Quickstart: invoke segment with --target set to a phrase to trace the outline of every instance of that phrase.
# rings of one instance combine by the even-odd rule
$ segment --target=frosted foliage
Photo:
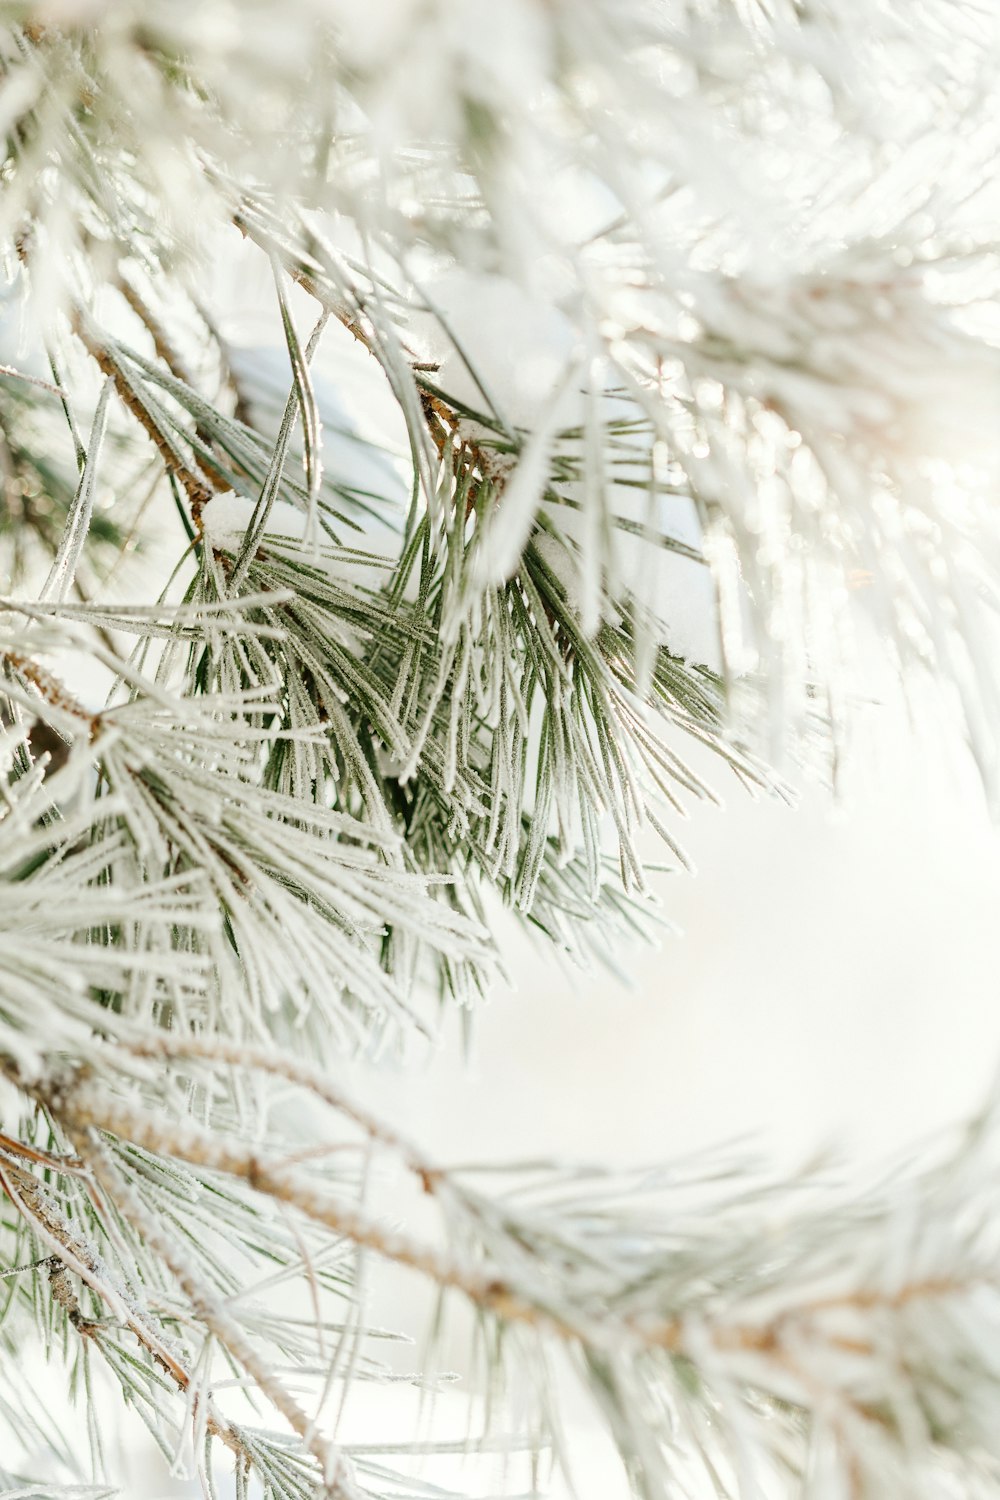
[[[864,1192],[842,1193],[818,1170],[781,1184],[726,1159],[618,1175],[536,1162],[487,1173],[430,1160],[344,1088],[345,1059],[407,1056],[466,1031],[503,964],[503,916],[572,964],[619,966],[625,944],[661,932],[650,867],[689,868],[677,829],[694,800],[720,801],[716,784],[780,798],[801,764],[830,777],[864,707],[902,690],[972,755],[992,803],[999,798],[998,522],[1000,10],[978,0],[570,0],[0,0],[0,264],[0,1341],[0,1497],[103,1496],[115,1479],[117,1425],[98,1416],[109,1391],[182,1479],[211,1500],[398,1500],[444,1494],[386,1394],[401,1368],[365,1308],[372,1264],[405,1267],[439,1302],[406,1375],[430,1397],[445,1377],[449,1336],[467,1342],[479,1456],[497,1456],[496,1495],[535,1495],[567,1460],[563,1398],[583,1404],[640,1500],[902,1500],[1000,1494],[1000,1344],[994,1103],[960,1136]],[[385,1403],[377,1445],[351,1442],[343,1419],[360,1381]],[[59,1381],[80,1400],[80,1444],[50,1396]],[[398,1184],[391,1221],[376,1210],[372,1182]],[[15,1373],[13,1353],[31,1349],[45,1374]]]
[[[408,479],[402,464],[370,438],[365,438],[358,430],[352,414],[335,382],[343,373],[339,370],[324,378],[322,370],[313,378],[313,389],[322,429],[322,466],[330,481],[340,490],[357,498],[384,499],[390,496],[397,506],[405,503]],[[228,358],[256,429],[271,438],[276,437],[287,397],[290,374],[287,352],[284,348],[228,345]],[[297,432],[292,439],[292,452],[301,453],[301,442]]]

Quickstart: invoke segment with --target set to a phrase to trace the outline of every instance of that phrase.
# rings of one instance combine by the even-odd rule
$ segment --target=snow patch
[[[575,354],[578,338],[572,322],[560,310],[511,279],[496,275],[456,269],[423,288],[432,307],[440,314],[440,323],[433,313],[414,319],[414,330],[425,339],[428,356],[440,365],[434,380],[447,395],[477,411],[488,412],[491,403],[500,419],[509,425],[530,430],[537,424],[539,412],[551,402]],[[578,393],[568,389],[559,403],[558,426],[572,426],[580,419]]]
[[[255,500],[231,491],[215,494],[202,510],[202,523],[205,536],[214,546],[227,551],[237,550],[241,544],[256,505]],[[264,535],[284,537],[299,541],[304,538],[307,520],[306,513],[284,501],[276,501],[272,506],[264,531]]]

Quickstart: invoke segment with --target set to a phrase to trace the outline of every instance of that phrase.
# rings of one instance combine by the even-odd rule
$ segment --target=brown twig
[[[197,388],[194,377],[169,337],[161,322],[126,274],[119,268],[116,286],[124,300],[146,329],[152,339],[155,352],[165,366],[176,379],[193,390]],[[225,477],[202,454],[200,462],[202,471],[218,492],[231,488]],[[201,423],[195,422],[195,433],[203,448],[212,451],[213,436]]]
[[[0,655],[22,677],[33,685],[42,699],[53,707],[72,716],[87,725],[90,738],[95,735],[101,723],[101,715],[90,713],[72,696],[56,676],[24,653],[12,648],[2,648]]]
[[[176,1124],[115,1100],[85,1084],[64,1086],[47,1103],[68,1129],[97,1128],[154,1152],[175,1157],[199,1168],[241,1179],[256,1191],[288,1205],[356,1245],[421,1274],[443,1288],[457,1290],[476,1305],[512,1322],[529,1325],[567,1341],[620,1342],[681,1356],[687,1349],[689,1332],[686,1317],[578,1311],[563,1313],[552,1308],[543,1292],[531,1292],[487,1263],[465,1261],[396,1232],[346,1203],[318,1190],[313,1180],[288,1169],[286,1161],[188,1123]],[[762,1354],[784,1361],[791,1334],[827,1311],[880,1308],[897,1313],[918,1299],[959,1295],[987,1278],[928,1278],[889,1292],[865,1289],[807,1303],[776,1315],[760,1325],[713,1323],[708,1331],[716,1349]],[[372,1127],[386,1143],[398,1144],[392,1132]],[[435,1169],[430,1182],[435,1191],[446,1175]],[[856,1353],[868,1352],[859,1342]]]
[[[162,1225],[153,1218],[113,1162],[97,1131],[90,1127],[77,1138],[78,1151],[86,1155],[97,1180],[118,1209],[141,1235],[144,1243],[167,1267],[189,1302],[195,1316],[239,1365],[250,1375],[263,1395],[279,1410],[319,1464],[324,1477],[326,1494],[348,1500],[362,1500],[342,1453],[315,1430],[315,1426],[285,1386],[270,1372],[232,1315],[195,1277],[187,1260]]]
[[[68,1155],[58,1156],[0,1132],[0,1150],[23,1158],[61,1173],[77,1174],[85,1169],[82,1159],[76,1156]]]
[[[465,469],[470,467],[472,475],[467,498],[467,515],[474,506],[482,483],[488,481],[501,491],[504,477],[493,454],[464,431],[460,414],[443,396],[427,389],[424,372],[436,369],[407,349],[408,363],[415,377],[420,408],[431,439],[440,457],[448,456],[453,463],[456,480],[460,480]],[[314,271],[300,258],[275,244],[265,232],[258,228],[248,214],[238,210],[233,216],[234,225],[269,254],[277,255],[289,277],[334,317],[379,363],[383,364],[374,330],[365,325],[363,305],[352,306],[341,298],[335,298],[317,281]]]
[[[173,474],[187,495],[192,521],[199,536],[202,528],[201,513],[217,488],[205,477],[188,466],[142,402],[109,348],[89,330],[82,315],[78,312],[72,321],[73,331],[104,374],[112,380],[118,396],[152,441],[168,471]]]
[[[32,1228],[53,1247],[54,1253],[35,1264],[35,1268],[47,1268],[52,1294],[79,1333],[100,1348],[104,1325],[84,1317],[68,1274],[75,1271],[105,1303],[120,1325],[128,1329],[160,1368],[173,1379],[180,1392],[187,1393],[192,1377],[174,1350],[157,1330],[153,1318],[130,1303],[130,1297],[109,1286],[99,1255],[85,1240],[73,1231],[33,1174],[7,1161],[0,1161],[0,1184],[13,1206]],[[212,1434],[242,1460],[249,1458],[238,1432],[223,1418],[209,1408],[205,1422]],[[44,1165],[55,1165],[60,1159],[51,1157]],[[65,1162],[59,1163],[57,1170],[67,1171]]]
[[[156,354],[172,374],[183,383],[194,388],[194,381],[181,356],[171,341],[160,321],[124,272],[119,269],[115,285],[121,296],[151,336]]]

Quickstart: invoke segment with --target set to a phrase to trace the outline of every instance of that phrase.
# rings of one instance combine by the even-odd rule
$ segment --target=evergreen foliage
[[[535,1165],[490,1174],[436,1164],[350,1098],[342,1062],[469,1019],[501,965],[494,930],[501,907],[573,962],[615,961],[624,940],[655,935],[648,836],[682,869],[679,818],[719,783],[784,797],[786,767],[807,755],[832,774],[858,705],[892,682],[941,700],[998,800],[997,244],[998,16],[975,0],[441,0],[5,0],[0,6],[1,237],[6,271],[0,338],[0,1068],[6,1087],[0,1147],[0,1500],[113,1493],[93,1381],[110,1380],[172,1464],[213,1494],[285,1500],[441,1495],[396,1461],[420,1446],[388,1430],[380,1450],[341,1444],[335,1414],[349,1384],[387,1378],[362,1304],[367,1258],[398,1263],[474,1314],[484,1389],[529,1391],[526,1431],[510,1434],[501,1401],[476,1444],[506,1441],[560,1461],[557,1366],[569,1368],[606,1424],[637,1495],[847,1499],[1000,1494],[1000,1289],[992,1112],[954,1150],[853,1200],[811,1181],[767,1184],[685,1165],[630,1177]],[[271,276],[282,355],[241,347],[226,324],[224,285],[252,263]],[[394,1228],[368,1207],[369,1175],[393,1161],[438,1212],[438,1235]],[[389,418],[364,424],[331,384],[331,370],[365,372]],[[90,1452],[75,1452],[45,1394],[51,1381],[88,1412]],[[36,1392],[16,1362],[37,1344],[52,1368]]]

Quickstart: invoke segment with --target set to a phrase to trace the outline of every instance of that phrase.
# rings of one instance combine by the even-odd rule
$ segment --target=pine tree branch
[[[302,1059],[273,1046],[262,1047],[217,1036],[183,1036],[168,1031],[152,1035],[120,1037],[120,1045],[135,1056],[152,1059],[190,1061],[230,1067],[244,1073],[261,1072],[302,1088],[360,1127],[368,1139],[393,1151],[422,1182],[429,1193],[444,1174],[397,1131],[366,1109],[333,1082],[327,1073]]]
[[[116,356],[112,345],[101,340],[91,328],[83,313],[78,310],[72,321],[73,331],[104,374],[112,380],[120,399],[152,441],[168,472],[174,476],[183,488],[189,502],[192,522],[199,533],[201,512],[218,488],[225,488],[225,481],[220,479],[214,485],[211,479],[191,468],[179,452],[172,439],[143,400]]]
[[[0,649],[0,657],[10,665],[17,673],[35,689],[42,700],[60,713],[69,715],[83,726],[92,739],[100,728],[101,716],[87,711],[69,692],[61,681],[49,670],[20,650],[8,647]]]
[[[74,1271],[107,1306],[115,1322],[130,1330],[155,1363],[170,1376],[181,1395],[192,1390],[192,1374],[151,1313],[139,1303],[133,1289],[115,1286],[98,1252],[71,1228],[35,1176],[7,1161],[0,1163],[0,1185],[28,1225],[56,1253],[35,1265],[47,1266],[53,1298],[61,1305],[77,1332],[106,1356],[107,1326],[83,1316],[65,1272]],[[85,1175],[100,1215],[107,1213],[93,1184],[102,1186],[118,1212],[141,1219],[153,1249],[170,1269],[190,1299],[193,1312],[255,1379],[259,1387],[304,1437],[312,1436],[304,1413],[265,1368],[233,1320],[217,1305],[205,1286],[195,1281],[120,1175],[114,1171],[100,1142],[88,1135],[85,1156],[69,1162],[30,1150],[31,1158],[56,1171]],[[210,1393],[195,1397],[192,1419],[198,1421],[200,1403],[205,1428],[245,1464],[255,1465],[255,1454],[238,1427],[223,1417]],[[338,1472],[343,1456],[313,1437],[313,1447],[330,1479],[324,1494],[358,1500],[360,1495],[347,1472]],[[20,1154],[29,1155],[29,1149],[16,1142]]]
[[[98,1093],[84,1078],[77,1082],[66,1080],[39,1095],[68,1131],[97,1130],[198,1167],[242,1179],[256,1191],[284,1203],[357,1245],[425,1276],[442,1288],[460,1291],[470,1302],[510,1323],[522,1323],[562,1339],[600,1347],[661,1350],[671,1354],[688,1354],[686,1318],[554,1310],[541,1286],[507,1277],[499,1267],[462,1260],[388,1229],[344,1203],[318,1192],[306,1178],[288,1168],[286,1161],[185,1122],[177,1123]],[[719,1351],[750,1351],[784,1360],[804,1329],[827,1313],[842,1310],[900,1312],[913,1302],[964,1294],[980,1286],[1000,1287],[998,1277],[985,1273],[959,1278],[947,1276],[918,1278],[893,1290],[861,1289],[838,1296],[816,1297],[761,1324],[709,1324],[708,1335]],[[182,1042],[160,1049],[155,1038],[148,1047],[136,1046],[137,1055],[205,1057],[262,1068],[304,1086],[360,1124],[372,1138],[391,1147],[433,1192],[449,1186],[460,1204],[465,1195],[442,1168],[431,1165],[397,1136],[316,1077],[310,1069],[277,1059],[270,1064],[258,1049]],[[855,1352],[873,1352],[867,1341],[850,1343]]]
[[[152,339],[156,354],[174,377],[183,384],[195,390],[196,382],[184,359],[171,339],[169,333],[125,272],[120,268],[116,285],[124,300],[146,329]],[[230,487],[226,477],[211,465],[205,456],[205,451],[211,451],[213,437],[204,425],[196,424],[195,434],[201,445],[202,453],[202,469],[216,492],[225,491]]]
[[[270,256],[278,259],[290,278],[340,323],[381,366],[392,383],[396,369],[385,348],[385,335],[379,331],[379,322],[368,316],[368,301],[357,293],[334,289],[320,262],[311,258],[310,247],[315,248],[315,237],[305,230],[302,251],[279,239],[269,226],[263,205],[248,203],[233,215],[233,224]],[[426,431],[438,455],[459,488],[466,467],[482,482],[489,481],[498,491],[502,486],[506,466],[474,437],[458,408],[427,379],[427,366],[414,351],[401,344],[415,388]],[[465,514],[471,513],[478,493],[478,485],[470,487]]]
[[[1000,786],[995,408],[1000,362],[988,310],[998,287],[992,160],[999,54],[981,6],[874,4],[862,38],[847,4],[665,7],[627,0],[494,7],[477,39],[443,7],[288,4],[248,7],[245,23],[164,0],[56,12],[31,0],[0,17],[6,254],[25,266],[9,297],[28,346],[61,310],[143,434],[143,462],[170,486],[193,548],[151,570],[181,606],[121,606],[136,651],[124,664],[110,647],[116,604],[64,605],[84,549],[129,550],[138,506],[124,442],[85,452],[74,405],[91,405],[91,383],[52,362],[53,380],[4,363],[2,565],[31,599],[2,601],[0,649],[8,699],[0,780],[0,1046],[4,1072],[48,1113],[52,1150],[0,1133],[13,1261],[27,1227],[51,1252],[44,1300],[11,1285],[11,1338],[34,1299],[45,1338],[68,1325],[101,1354],[161,1441],[170,1399],[238,1455],[240,1500],[249,1459],[280,1500],[304,1500],[325,1466],[332,1490],[361,1492],[268,1355],[311,1375],[326,1362],[324,1296],[345,1301],[340,1348],[357,1339],[360,1287],[346,1266],[363,1249],[464,1297],[485,1332],[490,1364],[560,1348],[603,1410],[641,1500],[688,1492],[693,1469],[720,1496],[788,1482],[810,1500],[998,1488],[1000,1294],[985,1165],[975,1152],[860,1204],[815,1211],[778,1197],[712,1222],[646,1211],[590,1181],[553,1173],[518,1194],[444,1168],[282,1047],[372,1046],[389,1025],[420,1026],[425,991],[475,992],[489,951],[478,920],[494,895],[573,954],[645,927],[643,829],[656,830],[683,867],[672,819],[710,790],[680,745],[710,747],[745,785],[782,789],[752,753],[827,742],[835,760],[881,645],[897,678],[926,673],[961,719],[987,788]],[[215,403],[196,388],[201,352],[182,315],[235,224],[273,262],[293,381],[275,444],[244,397],[209,308],[205,319],[234,390]],[[357,434],[326,414],[283,291],[285,272],[379,363],[410,451],[407,476],[353,463]],[[392,1231],[369,1210],[353,1164],[395,1158],[440,1212],[442,1240]],[[290,1087],[331,1108],[352,1152],[323,1161],[323,1140],[287,1141],[277,1113],[258,1148],[248,1100]],[[225,1423],[207,1387],[215,1347],[298,1433],[288,1446]],[[97,716],[73,701],[43,663],[67,647],[117,676],[113,705]],[[251,1277],[294,1279],[316,1304],[309,1328],[253,1305]],[[99,330],[85,311],[115,287],[143,328],[140,354]],[[705,557],[713,583],[691,641],[684,581]],[[158,1350],[180,1322],[186,1345],[161,1381]],[[353,1379],[353,1354],[327,1375]]]
[[[0,1181],[11,1203],[59,1261],[81,1278],[107,1307],[115,1320],[132,1331],[146,1349],[173,1377],[181,1387],[186,1386],[187,1376],[168,1342],[156,1328],[153,1320],[136,1302],[133,1295],[124,1288],[115,1286],[97,1250],[75,1233],[35,1176],[10,1162],[0,1162]]]
[[[253,1380],[257,1388],[286,1419],[321,1466],[323,1496],[331,1500],[362,1500],[347,1457],[319,1434],[297,1401],[261,1360],[236,1321],[210,1292],[193,1267],[190,1258],[150,1212],[118,1171],[94,1127],[78,1132],[76,1139],[97,1180],[116,1207],[141,1235],[144,1245],[166,1265],[189,1302],[191,1312]]]
[[[58,1173],[78,1174],[86,1170],[82,1159],[69,1155],[58,1156],[42,1150],[30,1143],[15,1139],[4,1132],[0,1132],[0,1150],[36,1164],[43,1165]]]

